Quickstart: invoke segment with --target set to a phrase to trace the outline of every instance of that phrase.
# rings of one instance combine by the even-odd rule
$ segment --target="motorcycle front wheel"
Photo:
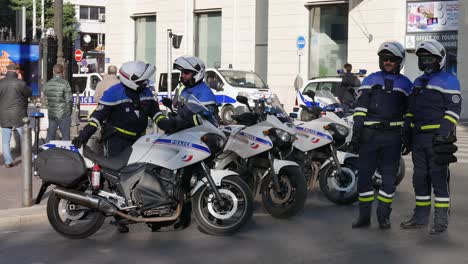
[[[307,198],[307,184],[304,176],[300,168],[295,166],[286,166],[281,169],[278,175],[280,190],[276,190],[273,180],[272,175],[268,174],[262,183],[261,190],[262,200],[263,206],[267,212],[276,218],[287,218],[295,215],[303,209]]]
[[[218,189],[223,201],[218,201],[214,193],[208,185],[205,185],[196,192],[193,197],[194,214],[196,222],[202,231],[208,234],[217,236],[230,235],[234,233],[251,218],[253,211],[253,200],[250,188],[244,181],[237,176],[228,176],[223,179]]]
[[[103,213],[71,202],[57,197],[54,192],[51,192],[47,205],[47,216],[50,223],[54,230],[65,237],[73,239],[81,239],[89,237],[99,230],[103,224],[106,217]]]
[[[339,176],[335,166],[331,163],[323,169],[324,173],[320,173],[319,178],[319,182],[320,188],[323,193],[328,200],[336,204],[341,205],[348,205],[353,203],[358,200],[357,179],[357,170],[356,159],[350,158],[346,160],[344,165],[342,165],[342,173],[341,177]]]

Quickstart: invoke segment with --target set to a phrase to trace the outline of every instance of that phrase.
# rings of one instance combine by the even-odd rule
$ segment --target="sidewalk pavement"
[[[5,169],[4,164],[3,156],[0,154],[0,229],[8,228],[20,225],[24,225],[47,221],[45,206],[47,200],[45,198],[39,206],[21,208],[22,204],[22,169],[20,153],[17,151],[13,151],[12,154],[14,158],[14,167]],[[35,199],[42,183],[41,180],[33,176],[32,180],[33,188],[33,200]]]

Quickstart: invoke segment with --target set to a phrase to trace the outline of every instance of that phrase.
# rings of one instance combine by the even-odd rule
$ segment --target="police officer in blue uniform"
[[[215,95],[209,86],[203,81],[206,73],[206,68],[204,62],[200,59],[196,57],[178,57],[173,64],[174,69],[181,70],[181,77],[180,82],[182,84],[176,92],[174,100],[174,104],[175,108],[179,108],[188,97],[191,94],[201,102],[206,107],[213,112],[213,118],[209,121],[218,126],[219,122],[218,109]]]
[[[458,122],[461,109],[461,99],[460,86],[456,77],[449,73],[442,71],[446,60],[446,50],[437,40],[428,40],[420,43],[417,47],[416,52],[419,69],[425,73],[414,81],[414,88],[410,98],[410,103],[405,124],[405,136],[408,143],[408,154],[412,149],[412,157],[414,166],[413,185],[415,192],[416,203],[413,215],[409,220],[401,223],[401,227],[405,229],[421,228],[427,226],[431,207],[431,188],[434,193],[434,222],[430,230],[430,234],[438,234],[447,230],[450,201],[449,184],[449,163],[456,162],[456,158],[453,154],[458,148],[453,144],[456,140],[455,133],[455,127]]]
[[[166,118],[160,111],[158,102],[154,98],[148,86],[148,79],[155,73],[156,69],[154,65],[139,61],[131,61],[123,64],[119,72],[120,83],[116,84],[105,91],[96,109],[91,115],[88,124],[81,130],[79,135],[71,141],[75,147],[79,148],[86,143],[99,126],[101,127],[107,143],[107,157],[115,156],[134,143],[140,136],[144,135],[147,127],[148,117],[157,123],[162,119]]]
[[[411,80],[399,73],[405,62],[405,50],[399,42],[384,42],[378,49],[380,71],[372,74],[365,78],[359,90],[360,94],[356,106],[354,116],[353,138],[351,144],[355,151],[359,153],[358,168],[359,218],[352,224],[352,228],[360,228],[370,226],[372,203],[374,199],[374,190],[371,180],[375,170],[379,168],[383,182],[378,194],[377,218],[381,229],[387,229],[391,227],[390,220],[391,206],[396,188],[395,184],[399,166],[401,148],[402,144],[401,133],[404,116],[407,110],[408,98],[412,88]]]

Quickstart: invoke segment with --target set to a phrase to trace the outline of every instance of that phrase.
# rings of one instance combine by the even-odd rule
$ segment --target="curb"
[[[4,229],[29,225],[48,222],[46,211],[46,205],[42,205],[36,206],[26,208],[10,209],[4,210],[0,210],[0,229]]]

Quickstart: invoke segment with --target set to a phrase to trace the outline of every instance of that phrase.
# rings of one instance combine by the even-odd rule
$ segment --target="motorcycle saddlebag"
[[[86,173],[87,171],[84,159],[79,153],[64,149],[58,148],[51,148],[39,153],[36,161],[39,177],[45,181],[62,187],[69,188],[73,187],[86,177]]]

